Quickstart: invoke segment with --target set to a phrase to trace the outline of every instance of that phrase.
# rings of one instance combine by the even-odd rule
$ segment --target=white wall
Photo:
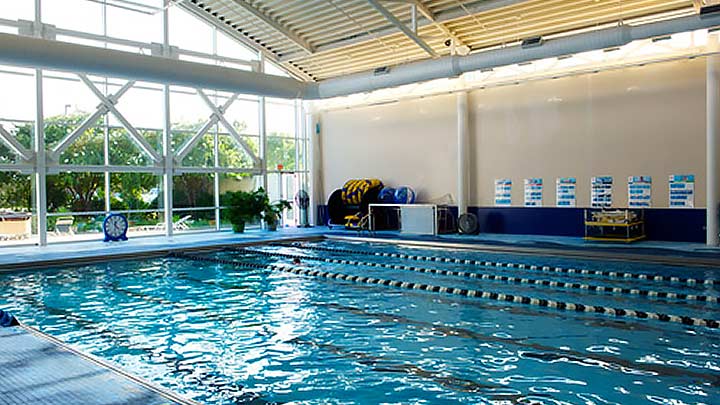
[[[560,177],[576,177],[578,181],[578,206],[589,206],[591,176],[610,175],[614,177],[614,206],[627,206],[627,175],[649,175],[653,177],[653,207],[668,206],[668,174],[696,174],[696,207],[705,206],[705,60],[695,59],[475,91],[470,94],[470,205],[491,206],[493,202],[494,178],[509,178],[513,179],[513,205],[520,206],[523,202],[523,178],[542,177],[545,183],[544,206],[555,206],[555,178]],[[409,184],[416,188],[422,201],[456,193],[456,131],[455,98],[452,94],[434,97],[383,105],[325,112],[321,114],[324,181],[324,189],[327,195],[350,178],[378,177],[390,185]]]
[[[455,194],[456,162],[456,134],[455,95],[443,96],[361,108],[323,113],[321,117],[321,138],[323,177],[323,186],[326,201],[332,191],[342,186],[346,180],[357,178],[378,178],[388,185],[410,185],[414,187],[420,200],[426,200],[439,197],[446,193]]]

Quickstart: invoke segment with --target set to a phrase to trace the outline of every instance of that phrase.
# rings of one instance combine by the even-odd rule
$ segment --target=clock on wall
[[[123,214],[109,214],[105,219],[103,223],[103,229],[105,236],[104,242],[115,241],[127,241],[128,220]]]

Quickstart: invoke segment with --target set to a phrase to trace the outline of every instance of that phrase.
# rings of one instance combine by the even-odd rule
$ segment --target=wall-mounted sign
[[[572,177],[568,177],[566,178],[556,178],[556,207],[576,207],[576,178]]]
[[[628,208],[649,208],[651,205],[651,197],[652,181],[651,176],[628,176]]]
[[[510,206],[511,204],[512,179],[495,179],[495,206]]]
[[[600,176],[591,178],[591,207],[596,208],[610,208],[612,205],[612,190],[613,178],[610,176]]]
[[[524,206],[529,207],[542,207],[543,182],[543,178],[530,178],[524,180]]]
[[[694,175],[669,175],[669,205],[672,209],[674,207],[681,208],[694,208],[694,188],[695,180]]]

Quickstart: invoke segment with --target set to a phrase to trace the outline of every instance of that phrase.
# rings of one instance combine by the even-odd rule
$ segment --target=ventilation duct
[[[211,65],[153,56],[149,56],[109,49],[8,34],[0,34],[0,63],[9,65],[56,70],[175,85],[281,98],[300,98],[306,84],[289,78]]]
[[[289,78],[172,59],[142,55],[114,50],[0,33],[0,64],[68,71],[168,84],[282,98],[320,99],[347,95],[431,80],[458,76],[467,72],[487,69],[553,57],[560,57],[594,50],[619,47],[635,40],[646,39],[712,27],[720,25],[720,13],[702,16],[695,15],[633,26],[621,26],[545,40],[540,46],[525,48],[518,46],[480,52],[466,56],[451,56],[394,66],[380,74],[373,71],[330,79],[317,83],[306,83]]]
[[[393,67],[388,74],[380,76],[364,73],[325,80],[306,90],[305,98],[329,98],[419,82],[458,76],[463,73],[509,65],[553,57],[558,57],[600,49],[615,48],[625,45],[632,41],[712,27],[720,25],[720,13],[701,17],[695,15],[634,26],[627,25],[593,31],[552,39],[545,39],[541,46],[529,47],[517,46],[475,53],[468,56],[450,56],[438,59],[411,63]]]

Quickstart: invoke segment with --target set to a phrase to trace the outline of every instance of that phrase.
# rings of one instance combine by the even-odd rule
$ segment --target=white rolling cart
[[[394,210],[398,216],[398,221],[400,225],[400,232],[407,234],[438,235],[438,206],[433,204],[369,204],[368,208],[369,220],[369,230],[372,232],[376,231],[376,216],[379,210]]]

